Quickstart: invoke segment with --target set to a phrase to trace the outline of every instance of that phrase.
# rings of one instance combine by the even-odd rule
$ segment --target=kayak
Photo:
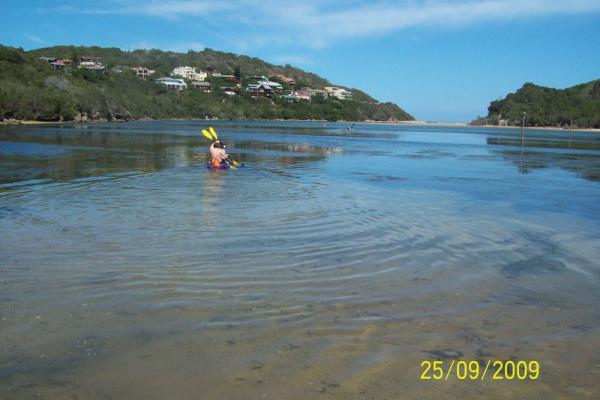
[[[219,170],[231,168],[229,162],[226,161],[217,166],[213,165],[210,161],[207,164],[207,168],[213,170]]]

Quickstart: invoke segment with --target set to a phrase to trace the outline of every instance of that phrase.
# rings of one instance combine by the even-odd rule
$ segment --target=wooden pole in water
[[[570,130],[569,143],[569,147],[570,149],[572,145],[573,129],[573,120],[571,117],[570,122]]]
[[[524,146],[525,141],[525,137],[524,128],[526,112],[523,112],[522,120],[521,135],[521,146]]]
[[[524,127],[525,119],[526,112],[523,112],[522,120],[521,133],[521,150],[520,165],[519,172],[522,174],[526,173],[525,172],[523,168],[523,159],[524,155],[523,153],[525,141]]]

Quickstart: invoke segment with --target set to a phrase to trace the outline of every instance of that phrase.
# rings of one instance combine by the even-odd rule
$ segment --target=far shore
[[[371,124],[394,125],[430,126],[447,127],[483,128],[504,129],[521,129],[521,126],[508,125],[504,126],[492,125],[473,125],[463,122],[440,122],[418,121],[362,121],[357,123]],[[578,128],[556,127],[549,126],[547,127],[530,127],[526,126],[525,130],[537,130],[560,131],[596,132],[600,132],[600,129],[594,128]],[[344,121],[342,122],[352,123],[352,121]]]
[[[420,126],[443,127],[485,128],[502,129],[521,129],[521,126],[475,125],[471,125],[464,122],[440,122],[418,121],[375,121],[371,120],[359,121],[351,121],[341,120],[334,123],[386,125],[403,125]],[[81,124],[91,124],[112,122],[119,123],[135,121],[182,121],[189,120],[210,122],[211,121],[234,121],[226,119],[208,119],[178,118],[156,119],[146,118],[142,119],[123,121],[109,121],[104,119],[80,121],[49,121],[27,120],[15,120],[13,119],[0,121],[0,126],[30,125]],[[532,130],[566,131],[587,132],[600,132],[600,129],[594,128],[581,128],[553,127],[549,126],[547,127],[525,127],[525,129]],[[293,122],[316,122],[327,123],[331,121],[313,119],[269,119],[265,120],[257,119],[245,121]]]

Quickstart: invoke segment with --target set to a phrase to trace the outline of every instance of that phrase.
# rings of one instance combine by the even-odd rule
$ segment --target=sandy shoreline
[[[507,129],[521,129],[521,126],[508,126],[486,125],[472,125],[462,122],[439,122],[417,121],[365,121],[359,123],[364,124],[398,125],[426,126],[451,127],[480,128]],[[600,132],[600,129],[590,128],[571,128],[573,129],[557,127],[525,127],[525,129],[530,130],[566,131],[591,132]],[[351,121],[344,121],[349,123]]]
[[[36,125],[55,124],[63,124],[68,122],[56,122],[45,121],[23,120],[6,120],[4,121],[0,121],[0,125],[4,126],[25,125]]]
[[[464,122],[440,122],[418,121],[346,121],[342,120],[335,123],[361,124],[382,125],[405,125],[416,126],[449,127],[482,128],[505,129],[521,129],[520,126],[475,125],[470,125]],[[167,119],[146,119],[123,121],[90,120],[86,121],[47,121],[25,120],[8,120],[0,121],[0,126],[39,125],[49,125],[58,124],[62,125],[69,124],[86,124],[105,123],[109,122],[120,123],[134,121],[177,121],[196,120],[185,118],[169,118]],[[531,130],[565,131],[588,132],[599,133],[600,129],[592,128],[578,128],[544,127],[526,127],[526,129]],[[273,119],[263,120],[258,119],[254,120],[245,120],[248,121],[278,122],[319,122],[326,123],[330,121],[313,119],[308,120],[302,119]],[[231,121],[229,120],[211,119],[206,121]],[[202,118],[197,121],[204,121]]]

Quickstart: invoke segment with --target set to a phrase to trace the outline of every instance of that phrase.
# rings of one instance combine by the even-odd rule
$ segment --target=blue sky
[[[200,50],[205,47],[258,57],[276,64],[289,63],[320,75],[337,84],[361,89],[382,101],[394,101],[421,121],[468,121],[479,115],[485,115],[489,102],[517,89],[526,82],[561,88],[600,78],[600,0],[458,0],[454,1],[428,0],[387,1],[279,0],[252,1],[248,0],[195,1],[173,0],[24,1],[2,0],[0,17],[0,43],[29,49],[61,44],[110,46],[130,50],[138,48],[156,48],[179,51]]]

